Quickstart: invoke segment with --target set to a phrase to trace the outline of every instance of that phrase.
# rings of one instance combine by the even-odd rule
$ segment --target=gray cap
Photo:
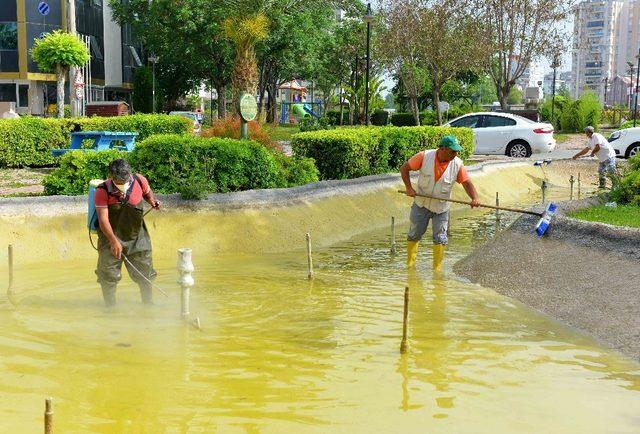
[[[588,126],[584,129],[585,133],[594,133],[595,131],[594,127],[592,126]]]

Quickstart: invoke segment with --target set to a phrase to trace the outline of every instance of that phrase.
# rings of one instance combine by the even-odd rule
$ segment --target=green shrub
[[[634,128],[633,127],[633,120],[629,120],[621,124],[620,129]],[[638,119],[636,122],[636,127],[638,127],[640,126],[640,122]]]
[[[379,126],[385,126],[388,124],[389,120],[389,114],[387,111],[383,110],[376,110],[370,117],[370,122],[372,125]]]
[[[110,162],[118,158],[128,158],[128,152],[112,150],[98,152],[74,151],[68,152],[61,157],[60,162],[60,166],[43,179],[44,191],[45,195],[79,195],[87,193],[89,181],[93,179],[106,179],[108,172],[108,166]]]
[[[286,182],[287,187],[291,187],[319,181],[319,172],[316,167],[313,159],[299,156],[289,157],[281,153],[274,153],[281,168],[283,177]]]
[[[442,136],[449,134],[456,135],[464,148],[459,157],[466,159],[473,151],[473,133],[471,129],[439,127],[426,127],[385,127],[337,129],[336,130],[301,133],[294,135],[292,139],[292,147],[296,155],[313,158],[319,171],[321,179],[347,179],[397,170],[406,160],[421,150],[436,148]]]
[[[580,132],[584,130],[584,126],[585,127],[590,125],[597,129],[601,119],[602,109],[598,98],[595,93],[588,91],[590,92],[584,92],[580,97],[580,110],[584,119],[585,124],[580,130]]]
[[[180,116],[158,115],[131,115],[129,116],[81,118],[69,119],[45,119],[26,116],[19,119],[0,119],[0,167],[37,167],[48,166],[56,164],[58,159],[51,156],[51,150],[68,148],[70,144],[70,134],[74,129],[79,128],[84,131],[98,130],[115,131],[130,131],[139,133],[137,140],[142,140],[154,134],[181,134],[190,132],[192,128],[192,122]]]
[[[401,127],[402,126],[415,126],[416,124],[412,113],[404,112],[397,112],[392,115],[390,122],[393,126]]]
[[[560,116],[560,122],[563,132],[579,132],[583,130],[586,125],[585,123],[584,112],[580,108],[581,101],[579,100],[568,102]]]
[[[635,156],[628,160],[629,166],[621,176],[617,176],[613,184],[614,186],[610,194],[610,199],[621,204],[630,204],[640,206],[640,156]]]
[[[0,119],[0,167],[40,167],[54,164],[56,160],[51,153],[51,149],[69,147],[68,129],[64,128],[68,121],[64,119],[49,119],[35,118],[26,116],[19,119]]]
[[[153,78],[152,69],[147,66],[142,66],[135,69],[134,76],[134,89],[132,97],[133,110],[138,113],[153,113]]]
[[[331,129],[332,127],[330,118],[326,117],[315,118],[311,117],[307,117],[299,120],[298,124],[301,132],[322,130]]]
[[[332,125],[340,125],[340,111],[338,110],[330,110],[326,112],[325,116],[329,118]],[[342,125],[348,125],[349,123],[349,111],[348,109],[344,109],[342,119],[343,117],[343,121]]]
[[[269,150],[256,142],[221,138],[204,138],[187,135],[155,135],[138,144],[132,153],[111,150],[100,152],[72,151],[61,157],[61,166],[44,179],[45,194],[85,194],[89,179],[106,177],[109,162],[117,158],[126,158],[134,170],[146,176],[154,190],[159,193],[180,193],[186,199],[204,199],[208,193],[293,186],[318,181],[318,172],[312,159],[301,157],[289,157]]]

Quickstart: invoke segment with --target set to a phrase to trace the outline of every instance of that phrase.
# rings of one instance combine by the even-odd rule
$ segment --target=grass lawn
[[[632,227],[640,228],[640,207],[631,205],[619,205],[614,208],[601,205],[598,206],[586,208],[570,214],[570,216],[576,218],[588,221],[607,223],[612,225]]]
[[[268,134],[271,139],[277,141],[290,141],[293,134],[300,132],[298,125],[278,125],[274,127],[270,125],[265,125],[264,127]]]

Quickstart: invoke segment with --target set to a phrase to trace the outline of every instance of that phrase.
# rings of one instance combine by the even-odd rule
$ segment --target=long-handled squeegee
[[[542,236],[546,232],[557,209],[557,205],[554,203],[549,203],[543,213],[522,209],[497,206],[479,203],[478,206],[481,207],[505,211],[526,214],[540,217],[540,219],[536,225],[535,229],[538,236]],[[455,203],[469,205],[470,207],[471,202],[453,199],[445,199],[423,194],[417,194],[415,196]],[[399,193],[407,194],[405,190],[398,190]]]

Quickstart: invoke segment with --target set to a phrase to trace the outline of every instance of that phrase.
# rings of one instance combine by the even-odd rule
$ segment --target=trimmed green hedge
[[[295,155],[314,158],[322,179],[346,179],[398,170],[405,161],[419,151],[427,149],[435,149],[443,136],[450,134],[455,136],[459,139],[463,149],[459,156],[465,160],[473,151],[473,130],[464,128],[436,127],[373,127],[369,128],[341,128],[333,130],[308,132],[295,134],[292,138],[292,145]]]
[[[61,160],[61,166],[53,171],[43,182],[46,194],[56,194],[77,195],[86,193],[89,180],[95,178],[104,179],[107,175],[109,162],[116,158],[127,158],[134,170],[146,176],[154,190],[159,193],[182,193],[185,198],[202,198],[207,193],[293,186],[318,181],[318,172],[312,160],[299,157],[294,158],[270,151],[256,142],[222,138],[204,138],[187,135],[155,135],[139,143],[132,153],[113,151],[96,152],[90,151],[75,151],[65,154]]]
[[[51,150],[68,148],[70,144],[70,133],[78,127],[84,131],[98,130],[113,131],[130,131],[139,133],[137,140],[142,140],[154,134],[180,134],[192,132],[193,125],[191,121],[180,116],[158,115],[140,115],[67,119],[59,119],[24,117],[17,119],[0,119],[0,167],[42,167],[56,164],[58,159],[51,155]]]

